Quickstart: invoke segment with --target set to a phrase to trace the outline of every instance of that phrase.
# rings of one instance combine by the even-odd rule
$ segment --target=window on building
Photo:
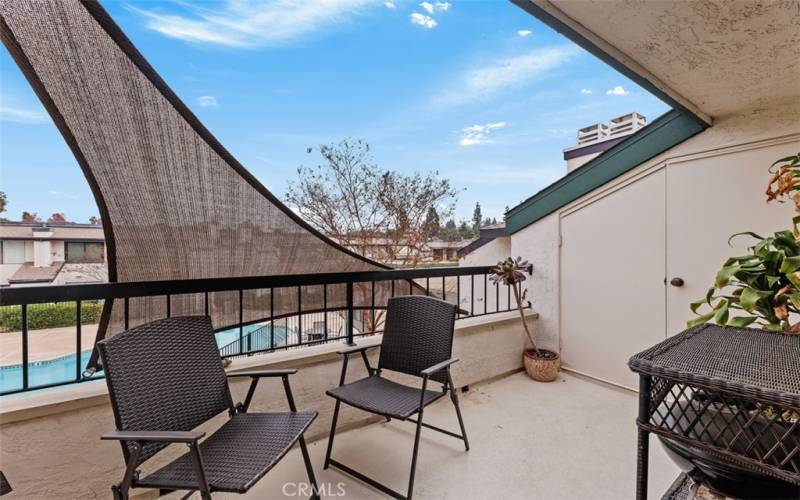
[[[25,262],[25,241],[20,241],[7,240],[0,242],[2,251],[2,264],[20,264]]]
[[[104,248],[103,243],[93,242],[67,242],[66,247],[65,262],[70,263],[104,263]]]

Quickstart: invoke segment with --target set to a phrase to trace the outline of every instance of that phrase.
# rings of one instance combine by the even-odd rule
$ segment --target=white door
[[[561,258],[561,348],[564,365],[576,371],[626,387],[637,388],[637,377],[626,367],[629,357],[665,339],[665,173],[662,169],[619,189],[564,217],[561,222],[562,239]]]
[[[789,229],[793,210],[792,203],[766,203],[765,190],[769,178],[768,167],[775,160],[798,152],[800,144],[795,142],[679,162],[670,162],[667,167],[667,281],[680,277],[684,283],[681,287],[667,285],[667,335],[673,335],[686,328],[686,321],[694,316],[689,309],[689,303],[702,299],[712,285],[716,272],[728,257],[743,255],[754,240],[745,236],[735,238],[729,247],[728,238],[735,233],[750,231],[765,236],[779,230]]]

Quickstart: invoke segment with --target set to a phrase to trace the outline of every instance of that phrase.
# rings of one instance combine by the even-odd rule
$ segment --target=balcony
[[[773,160],[798,152],[800,103],[797,9],[793,3],[699,2],[690,9],[678,2],[511,1],[608,63],[673,108],[644,127],[644,117],[634,113],[579,130],[576,145],[564,151],[569,173],[507,211],[502,235],[480,246],[481,266],[417,270],[391,270],[333,242],[283,204],[232,156],[157,74],[98,3],[52,0],[41,10],[33,0],[0,3],[2,38],[77,158],[102,214],[110,282],[106,284],[2,289],[0,307],[7,308],[0,340],[4,374],[13,373],[0,390],[2,471],[14,488],[11,498],[105,498],[125,469],[118,444],[98,439],[115,424],[106,386],[91,354],[96,331],[112,335],[156,319],[189,314],[212,316],[228,373],[262,369],[300,368],[292,383],[298,408],[320,412],[307,434],[317,476],[327,497],[377,498],[376,490],[322,465],[334,403],[324,392],[336,386],[342,363],[336,351],[347,345],[373,346],[381,342],[386,299],[404,294],[436,296],[460,307],[455,327],[453,376],[473,449],[468,452],[452,437],[423,430],[414,498],[577,499],[660,498],[680,472],[649,433],[677,422],[684,444],[703,415],[670,414],[688,399],[708,410],[738,399],[724,387],[736,377],[674,383],[642,377],[641,403],[627,359],[685,328],[689,302],[704,296],[720,262],[729,256],[728,235],[744,230],[766,233],[790,224],[791,207],[763,204],[761,181]],[[800,484],[800,405],[768,398],[761,401],[739,399],[718,413],[735,415],[715,434],[747,450],[718,449],[752,468]],[[407,481],[414,427],[344,408],[334,457],[402,492]],[[526,283],[530,299],[521,312],[543,347],[559,351],[566,366],[555,384],[533,383],[522,372],[521,353],[527,341],[509,287],[495,287],[487,280],[488,265],[510,255],[530,257],[535,272]],[[304,498],[306,475],[298,449],[293,449],[245,498]],[[284,411],[287,404],[280,384],[264,381],[253,399],[253,411]],[[447,430],[456,428],[451,406],[444,399],[426,409],[426,420]],[[782,365],[761,357],[751,372],[796,377],[795,355]],[[460,148],[495,141],[484,136],[507,126],[495,121],[462,129],[473,134]],[[34,316],[53,303],[68,326],[39,328]],[[637,483],[637,454],[651,441],[648,489]],[[506,80],[520,65],[507,64],[470,80]],[[15,242],[2,249],[17,266],[26,260],[24,245]],[[165,464],[184,449],[170,447],[145,467],[145,472]],[[246,399],[248,380],[233,380],[230,385],[235,402]],[[85,254],[88,237],[55,252]],[[621,100],[628,94],[621,86],[594,93]],[[201,427],[212,432],[226,420],[223,413]],[[639,416],[670,408],[655,424]],[[350,380],[365,374],[359,363],[351,363]],[[763,436],[778,442],[761,449]],[[159,492],[138,490],[143,499]],[[424,1],[420,8],[444,9]]]

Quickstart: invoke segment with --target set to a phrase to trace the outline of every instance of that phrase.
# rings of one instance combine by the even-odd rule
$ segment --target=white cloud
[[[410,19],[413,24],[416,24],[428,29],[434,28],[439,23],[432,18],[428,16],[415,12],[410,15]]]
[[[523,37],[523,38],[526,37],[530,36],[532,33],[532,31],[530,30],[518,30],[517,32],[518,36]]]
[[[474,125],[461,129],[462,134],[459,143],[460,145],[465,147],[494,142],[488,137],[492,132],[494,130],[504,128],[507,124],[504,122],[498,122],[494,123],[488,123],[484,125]]]
[[[615,86],[614,88],[610,89],[606,92],[607,95],[624,96],[629,94],[630,92],[626,90],[621,86]]]
[[[456,84],[450,89],[438,97],[437,101],[449,104],[455,104],[488,97],[502,90],[523,85],[543,76],[567,62],[579,53],[580,49],[573,44],[537,49],[523,54],[492,60],[489,64],[481,66],[475,66],[456,79]]]
[[[582,88],[580,91],[581,94],[593,94],[593,90],[588,88]]]
[[[50,120],[47,115],[41,111],[18,108],[0,106],[0,121],[28,124],[41,124],[46,123]]]
[[[436,2],[432,4],[426,1],[424,1],[418,5],[430,14],[434,14],[435,11],[448,11],[451,6],[450,2]]]
[[[396,8],[396,4],[392,1],[391,0],[389,1],[384,2],[384,6],[387,8],[391,9],[395,9]]]
[[[198,105],[202,107],[218,107],[218,102],[216,97],[207,95],[205,96],[200,96],[197,100]]]
[[[195,43],[213,44],[233,47],[254,47],[279,45],[326,28],[333,24],[346,22],[369,5],[375,5],[374,0],[283,0],[279,1],[257,0],[228,0],[222,8],[213,9],[182,3],[187,13],[167,14],[160,10],[129,7],[133,11],[145,17],[145,27],[169,37]]]

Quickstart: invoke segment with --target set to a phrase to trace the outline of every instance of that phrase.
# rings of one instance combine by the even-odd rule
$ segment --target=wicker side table
[[[800,335],[750,329],[701,325],[682,332],[631,358],[628,366],[640,375],[638,430],[638,455],[636,499],[646,499],[650,432],[656,434],[676,461],[694,478],[719,492],[745,497],[773,488],[789,498],[800,498],[800,360]],[[746,493],[748,488],[756,493]]]

